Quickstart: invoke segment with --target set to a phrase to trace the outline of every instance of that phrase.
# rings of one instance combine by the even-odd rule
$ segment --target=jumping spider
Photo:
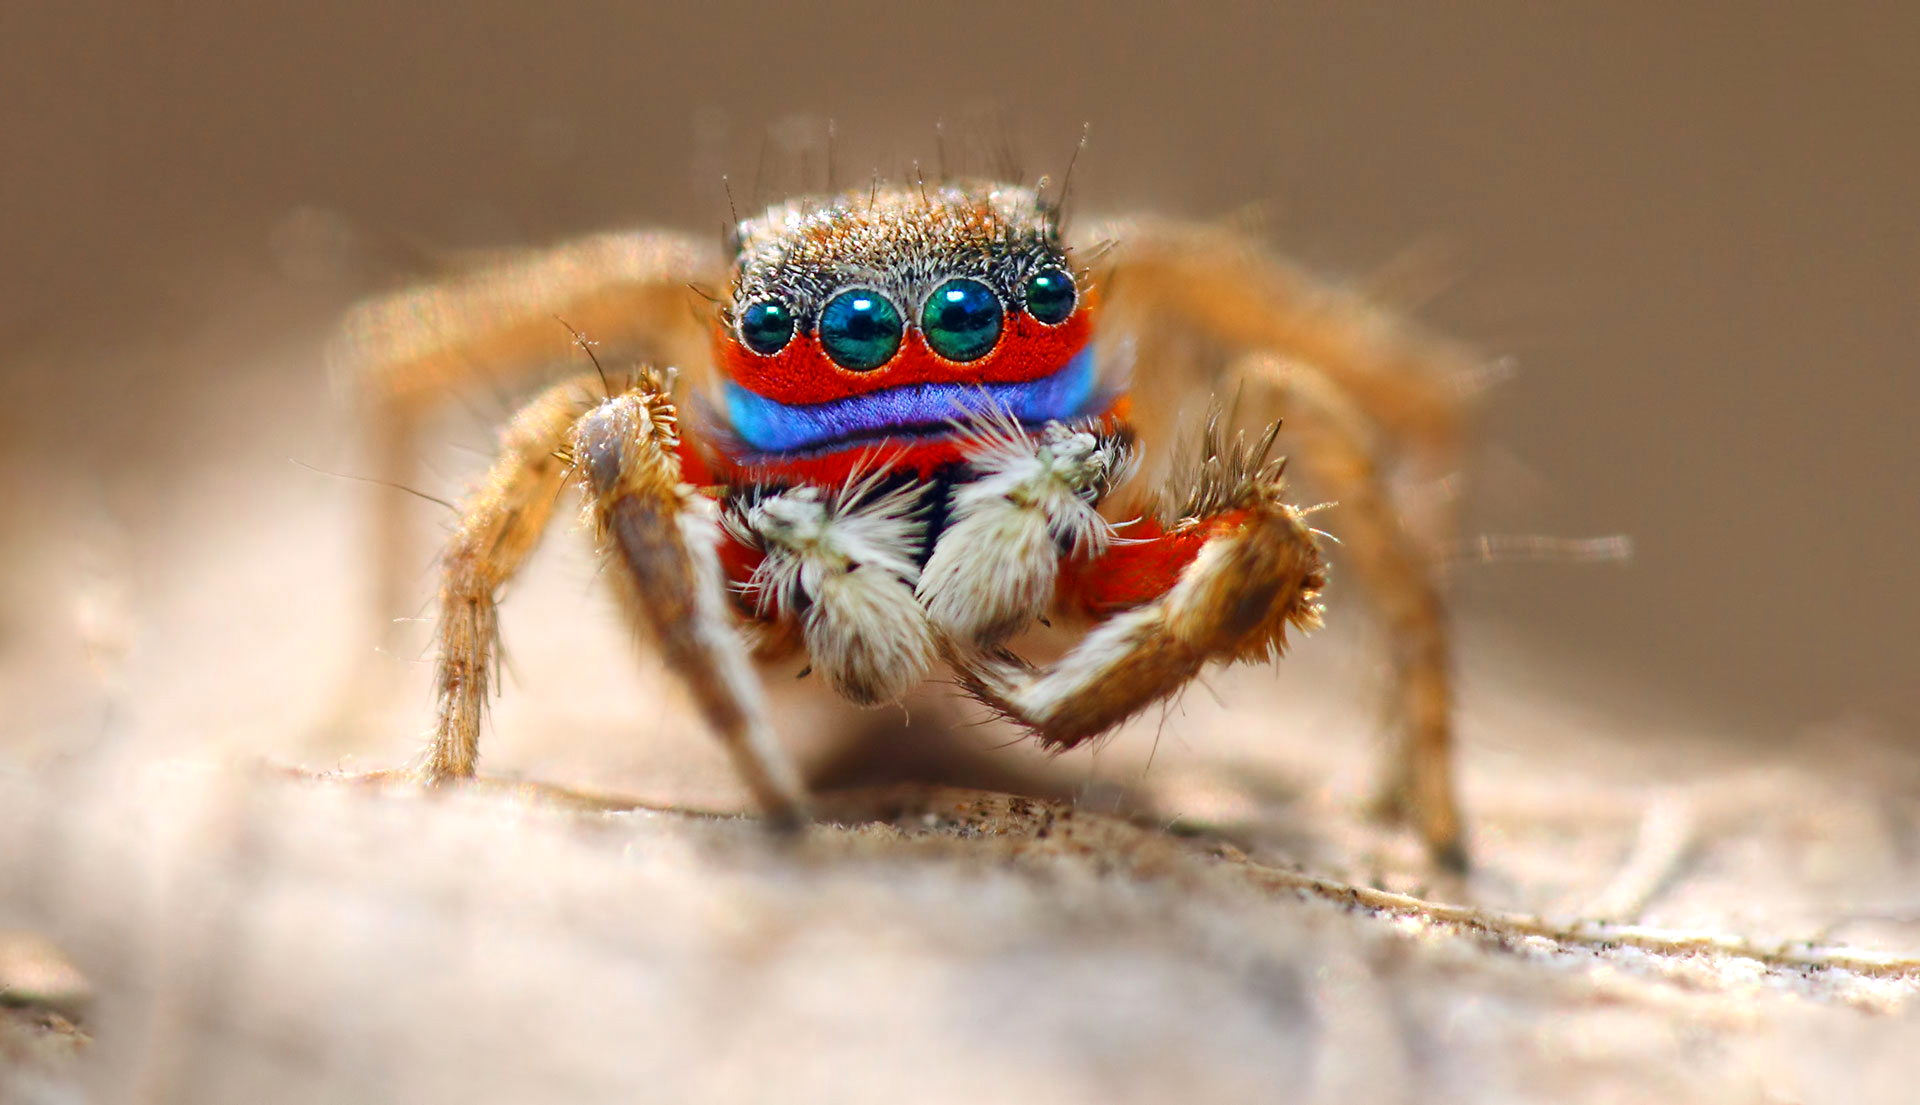
[[[1291,629],[1316,627],[1325,575],[1317,533],[1282,496],[1281,465],[1267,457],[1274,435],[1191,434],[1216,393],[1235,392],[1240,415],[1286,420],[1300,466],[1336,499],[1344,554],[1369,587],[1393,640],[1400,749],[1386,792],[1443,864],[1466,858],[1450,774],[1450,658],[1430,536],[1415,536],[1389,483],[1389,459],[1441,476],[1452,466],[1470,357],[1349,293],[1320,284],[1227,231],[1137,221],[1100,228],[1073,247],[1042,188],[959,181],[791,200],[734,226],[730,265],[695,240],[656,231],[592,236],[360,307],[345,331],[373,403],[382,478],[411,483],[422,419],[449,395],[477,384],[515,384],[556,363],[574,331],[677,370],[587,373],[542,392],[512,419],[489,474],[468,500],[440,564],[437,725],[421,770],[430,781],[471,777],[495,653],[497,595],[537,542],[565,485],[579,486],[630,615],[684,686],[770,816],[804,818],[805,788],[772,731],[754,661],[802,650],[837,692],[861,704],[890,702],[945,664],[972,696],[1056,749],[1071,748],[1179,691],[1210,662],[1276,658]],[[1036,668],[1007,649],[1009,637],[1050,616],[1091,627],[1058,662]],[[403,607],[398,509],[382,516],[383,614]],[[717,311],[697,311],[688,288],[723,281]]]

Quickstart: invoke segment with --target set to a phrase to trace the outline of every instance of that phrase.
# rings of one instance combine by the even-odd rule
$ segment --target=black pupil
[[[1056,325],[1070,316],[1074,308],[1075,292],[1072,279],[1064,270],[1057,268],[1046,268],[1032,277],[1026,286],[1026,303],[1029,313],[1043,324]]]
[[[763,301],[749,306],[742,315],[740,329],[743,340],[754,352],[766,355],[776,352],[787,344],[794,332],[794,321],[791,311],[779,302]]]

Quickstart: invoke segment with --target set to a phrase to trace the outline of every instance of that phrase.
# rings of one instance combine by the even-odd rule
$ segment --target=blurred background
[[[242,543],[256,519],[308,501],[357,502],[364,491],[284,462],[353,473],[352,420],[324,380],[320,345],[345,304],[418,274],[452,251],[529,245],[600,227],[655,224],[719,232],[728,174],[745,206],[759,164],[790,168],[831,118],[845,176],[933,159],[936,122],[956,145],[1009,132],[1033,172],[1060,172],[1085,124],[1092,135],[1073,178],[1081,212],[1253,218],[1278,248],[1328,273],[1418,301],[1418,316],[1511,361],[1518,372],[1490,395],[1471,519],[1481,531],[1629,535],[1637,552],[1624,566],[1490,565],[1461,571],[1461,616],[1504,643],[1600,678],[1621,701],[1653,694],[1735,723],[1756,741],[1807,735],[1835,725],[1909,731],[1920,715],[1911,628],[1920,622],[1920,515],[1913,509],[1920,232],[1914,206],[1920,85],[1909,51],[1920,21],[1911,5],[1862,3],[1774,9],[1505,3],[1426,5],[834,4],[807,12],[754,3],[425,6],[350,0],[312,7],[183,3],[12,5],[0,20],[0,447],[8,465],[8,650],[33,661],[52,646],[28,630],[61,581],[122,580],[137,596],[185,549],[165,536],[212,524]],[[301,633],[295,614],[198,591],[204,615],[263,643]],[[358,507],[345,507],[299,538],[347,558]],[[241,553],[263,581],[281,545]],[[263,593],[295,593],[310,579],[293,567]]]

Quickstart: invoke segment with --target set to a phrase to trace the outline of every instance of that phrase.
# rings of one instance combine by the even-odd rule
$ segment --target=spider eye
[[[922,312],[921,327],[929,345],[940,356],[956,362],[974,361],[988,353],[996,344],[1002,329],[1004,312],[996,295],[984,284],[976,280],[960,278],[947,281],[936,288],[926,301]]]
[[[1025,296],[1027,310],[1037,320],[1048,325],[1056,325],[1066,320],[1073,312],[1076,300],[1076,293],[1072,277],[1060,267],[1049,267],[1039,271],[1026,283]]]
[[[738,328],[741,339],[752,351],[761,355],[770,355],[785,347],[794,332],[795,322],[791,310],[784,304],[775,300],[763,300],[750,305],[740,315]]]
[[[876,291],[856,288],[841,293],[827,302],[820,315],[818,333],[823,348],[836,364],[853,371],[871,371],[890,361],[901,343],[903,326],[899,312],[890,301]]]

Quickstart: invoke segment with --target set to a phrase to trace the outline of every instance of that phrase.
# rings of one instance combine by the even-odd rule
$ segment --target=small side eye
[[[738,329],[742,342],[754,352],[764,356],[776,353],[790,341],[795,329],[795,321],[791,310],[784,304],[776,300],[763,300],[750,304],[739,316]]]
[[[922,312],[921,329],[934,352],[951,361],[967,362],[979,359],[995,347],[1002,329],[1004,312],[997,296],[984,284],[976,280],[960,278],[947,281],[936,288],[925,302]]]
[[[1072,315],[1076,301],[1076,291],[1072,277],[1060,267],[1049,267],[1041,270],[1030,278],[1025,287],[1025,299],[1027,310],[1036,320],[1048,325],[1058,325]]]
[[[853,371],[870,371],[883,365],[892,359],[902,340],[903,326],[900,314],[892,303],[875,290],[855,288],[842,292],[827,302],[820,314],[818,333],[822,347],[836,364]]]

